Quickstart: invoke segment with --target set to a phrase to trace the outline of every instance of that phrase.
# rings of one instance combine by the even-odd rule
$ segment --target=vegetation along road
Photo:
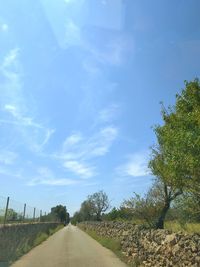
[[[69,225],[56,233],[47,240],[24,256],[19,260],[12,265],[12,267],[53,267],[95,267],[125,267],[126,265],[119,260],[111,251],[103,247],[93,239],[75,226]]]

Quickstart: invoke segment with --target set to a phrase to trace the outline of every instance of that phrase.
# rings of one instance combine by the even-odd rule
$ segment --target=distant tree
[[[57,220],[63,223],[67,221],[68,215],[67,211],[66,206],[58,205],[55,207],[51,208],[51,214],[54,215]]]
[[[97,221],[100,221],[101,219],[102,213],[106,211],[109,207],[110,205],[108,197],[106,193],[101,190],[101,191],[95,193],[89,196],[88,195],[88,200],[91,204],[91,207],[95,216]]]
[[[66,218],[66,222],[65,220],[66,224],[69,224],[70,220],[70,215],[67,211]]]
[[[9,208],[11,209],[8,209],[7,214],[7,220],[14,221],[18,221],[16,220],[20,219],[20,217],[17,212],[13,209]],[[22,216],[21,217],[22,219]]]
[[[94,203],[91,200],[87,199],[89,200],[85,200],[81,205],[80,214],[81,212],[81,217],[83,221],[89,221],[94,219],[94,215],[95,209]]]
[[[103,220],[113,221],[119,219],[119,210],[114,207],[109,213],[105,214],[103,214]]]
[[[78,210],[77,213],[76,211],[71,219],[71,223],[75,225],[78,223],[82,222],[83,220],[82,215]]]

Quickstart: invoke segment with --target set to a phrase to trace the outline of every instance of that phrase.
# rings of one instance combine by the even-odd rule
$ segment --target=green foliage
[[[200,222],[200,198],[198,195],[190,193],[184,193],[183,195],[174,202],[173,209],[175,209],[178,216],[177,220],[178,218],[179,223],[184,224],[185,224],[188,222]]]
[[[94,215],[96,216],[96,220],[98,221],[102,220],[101,219],[102,212],[105,212],[109,207],[110,206],[107,194],[101,190],[101,191],[95,193],[89,196],[88,195],[88,200],[90,204],[90,206]]]
[[[164,204],[164,197],[162,188],[162,184],[157,181],[154,184],[150,189],[147,194],[143,197],[135,193],[133,197],[129,199],[124,201],[123,204],[124,207],[129,209],[132,214],[133,221],[137,221],[139,220],[145,222],[149,227],[154,228],[157,220],[161,212],[162,208]]]
[[[114,207],[111,211],[105,214],[103,214],[102,219],[102,220],[107,221],[125,221],[129,220],[129,221],[133,219],[133,214],[131,209],[123,206],[119,207],[121,208],[118,208],[118,209]]]
[[[33,243],[33,245],[34,247],[40,244],[48,238],[48,234],[46,233],[39,233]]]
[[[88,196],[87,200],[84,201],[81,205],[80,211],[76,212],[71,220],[72,224],[75,224],[82,221],[92,221],[96,220],[98,221],[102,219],[102,215],[109,207],[109,202],[108,197],[106,193],[102,191],[100,191]]]
[[[55,217],[56,219],[62,223],[68,223],[69,221],[69,214],[67,212],[66,206],[58,205],[55,207],[51,208],[51,215]]]
[[[81,205],[80,214],[81,212],[81,220],[84,221],[89,221],[93,219],[95,207],[94,202],[93,202],[89,199],[85,200]]]
[[[75,225],[80,222],[83,221],[82,216],[80,211],[77,211],[77,213],[76,211],[71,219],[71,223],[74,225]]]
[[[17,220],[18,219],[18,215],[17,212],[16,212],[12,209],[8,209],[7,214],[7,219],[10,220]]]
[[[159,220],[157,226],[162,229],[165,216],[169,209],[171,203],[179,196],[184,192],[189,192],[200,196],[199,190],[200,188],[200,156],[200,84],[198,78],[193,81],[191,82],[185,82],[185,88],[181,93],[176,95],[176,102],[174,106],[167,109],[162,108],[162,116],[164,124],[155,127],[155,131],[157,138],[157,145],[152,150],[152,158],[149,163],[149,166],[152,172],[164,185],[164,190],[165,194],[164,201],[164,206]]]
[[[167,109],[163,108],[162,110],[162,114],[164,125],[155,127],[155,132],[157,137],[158,145],[153,149],[152,158],[149,165],[153,174],[157,176],[168,185],[174,188],[197,193],[199,194],[200,178],[199,174],[200,170],[200,92],[200,84],[198,79],[191,82],[185,82],[186,87],[181,93],[176,96],[176,105]]]

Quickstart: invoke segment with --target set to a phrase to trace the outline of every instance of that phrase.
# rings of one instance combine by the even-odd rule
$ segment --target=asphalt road
[[[56,233],[47,240],[40,245],[33,249],[19,260],[12,265],[12,267],[125,267],[126,265],[119,260],[111,251],[103,247],[96,241],[75,226],[70,225]]]

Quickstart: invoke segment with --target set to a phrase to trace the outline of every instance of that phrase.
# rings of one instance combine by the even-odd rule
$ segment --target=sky
[[[13,199],[48,212],[50,208],[58,204],[66,205],[70,215],[80,208],[80,204],[92,193],[103,190],[108,194],[112,207],[120,205],[124,199],[130,198],[134,192],[145,194],[151,185],[154,178],[148,169],[148,162],[151,152],[150,147],[156,143],[153,126],[161,123],[161,100],[167,106],[175,104],[175,95],[184,88],[184,80],[191,80],[200,75],[200,0],[39,0],[30,0],[6,1],[0,0],[0,177],[0,196],[9,196]]]

